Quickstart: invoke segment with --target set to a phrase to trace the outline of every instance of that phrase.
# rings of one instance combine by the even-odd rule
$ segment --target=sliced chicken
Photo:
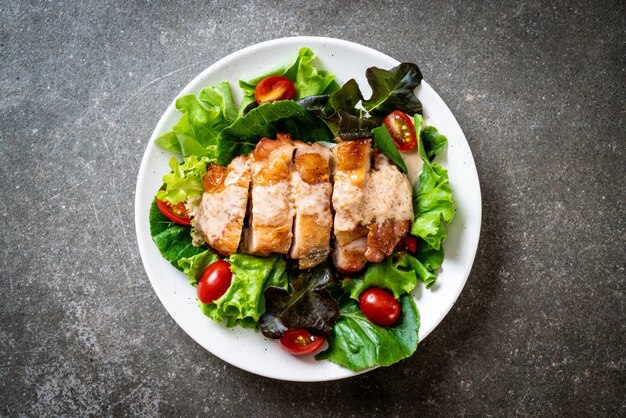
[[[307,269],[313,267],[326,260],[330,251],[330,237],[333,220],[330,205],[332,186],[330,182],[330,165],[331,151],[319,144],[306,144],[300,141],[294,141],[295,149],[294,168],[291,174],[292,195],[295,209],[295,216],[293,228],[293,242],[290,253],[290,257],[299,260],[299,269]]]
[[[236,252],[240,242],[247,204],[249,187],[251,179],[247,157],[240,156],[236,158],[226,167],[210,164],[203,179],[204,192],[199,206],[194,212],[194,222],[195,230],[206,243],[221,254],[225,255]]]
[[[371,143],[369,139],[362,139],[357,141],[341,142],[334,150],[336,161],[336,170],[334,176],[334,189],[332,195],[332,202],[335,213],[334,224],[335,246],[333,257],[336,268],[340,271],[346,273],[353,273],[362,269],[366,263],[365,257],[367,229],[363,227],[365,188],[368,179],[370,167]]]
[[[243,248],[244,252],[255,255],[266,256],[272,253],[287,254],[291,246],[294,211],[291,194],[291,168],[294,149],[291,139],[287,135],[275,140],[264,138],[259,142],[249,157],[252,176],[251,205],[249,220],[249,227],[245,230]]]
[[[364,257],[371,262],[379,262],[391,255],[399,240],[407,234],[414,217],[412,201],[412,189],[407,177],[399,171],[397,167],[382,153],[378,153],[375,157],[375,162],[364,191],[365,199],[364,213],[367,218],[363,220],[369,231],[367,235],[367,250]]]

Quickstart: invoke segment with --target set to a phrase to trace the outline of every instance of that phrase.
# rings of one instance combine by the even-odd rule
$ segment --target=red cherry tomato
[[[383,121],[392,137],[397,148],[401,151],[412,151],[417,145],[417,140],[414,126],[410,118],[404,113],[400,111],[394,111],[386,117]]]
[[[202,274],[198,282],[197,291],[198,298],[202,303],[209,304],[220,298],[227,291],[231,284],[232,278],[232,274],[229,263],[223,260],[218,260],[207,267]]]
[[[314,335],[305,329],[299,329],[295,330],[290,330],[285,332],[283,336],[279,341],[279,344],[283,350],[293,355],[300,356],[309,354],[314,352],[321,347],[324,341],[324,337]]]
[[[415,255],[415,254],[417,250],[417,238],[414,236],[409,234],[409,235],[404,236],[399,242],[396,248],[401,251],[407,252],[413,255]]]
[[[294,83],[287,78],[276,76],[270,76],[260,81],[255,89],[255,99],[259,105],[280,100],[290,100],[294,98],[296,91]]]
[[[190,225],[190,219],[186,209],[183,203],[173,204],[167,201],[164,201],[157,198],[156,201],[158,207],[162,214],[171,221],[186,226]]]
[[[359,307],[365,316],[374,324],[384,327],[389,327],[396,323],[401,313],[401,308],[399,302],[390,294],[384,290],[379,288],[370,288],[360,294],[359,301]]]

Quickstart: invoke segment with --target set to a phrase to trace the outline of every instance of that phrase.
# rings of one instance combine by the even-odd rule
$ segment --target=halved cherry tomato
[[[415,236],[408,234],[401,239],[396,247],[398,250],[407,252],[413,255],[416,253],[417,249],[417,239]]]
[[[186,209],[183,203],[173,204],[167,201],[164,201],[157,198],[156,201],[158,207],[162,214],[171,221],[186,226],[190,225],[190,219]]]
[[[386,117],[383,121],[395,143],[397,148],[401,151],[411,151],[416,147],[417,143],[416,135],[414,126],[410,118],[404,113],[400,111],[394,111]]]
[[[300,356],[309,354],[314,352],[321,347],[324,341],[324,337],[314,335],[305,329],[299,329],[295,330],[290,330],[285,332],[283,336],[279,341],[279,344],[283,350],[293,355]]]
[[[292,100],[295,96],[296,90],[293,82],[286,78],[278,76],[270,76],[260,81],[255,88],[255,99],[259,105],[280,100]]]
[[[401,313],[401,308],[399,302],[390,294],[384,290],[379,288],[370,288],[360,294],[359,301],[359,308],[367,318],[373,323],[383,327],[389,327],[396,323]]]
[[[229,263],[223,260],[218,260],[207,267],[202,274],[198,282],[197,292],[198,298],[202,303],[208,304],[213,302],[223,296],[231,285],[232,278],[232,274]]]

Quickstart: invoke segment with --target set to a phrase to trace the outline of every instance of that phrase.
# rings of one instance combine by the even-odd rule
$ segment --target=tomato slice
[[[212,303],[224,295],[230,286],[232,281],[232,274],[229,263],[223,260],[218,260],[207,267],[203,272],[198,282],[197,292],[198,298],[201,302],[207,304]]]
[[[270,76],[260,81],[255,88],[255,99],[259,105],[280,100],[292,100],[295,96],[296,90],[293,82],[286,78],[278,76]]]
[[[181,225],[190,226],[190,218],[185,207],[183,203],[173,204],[167,201],[159,200],[161,199],[156,198],[156,202],[159,209],[163,215],[171,221]]]
[[[409,116],[402,112],[397,110],[386,116],[383,122],[392,137],[397,148],[401,151],[411,151],[417,146],[417,142],[415,130],[413,123],[409,117]]]
[[[324,337],[314,335],[305,329],[299,329],[295,330],[289,330],[285,332],[283,336],[279,341],[281,348],[290,354],[298,356],[310,354],[320,348],[324,341]]]
[[[359,301],[359,308],[367,318],[374,324],[384,327],[389,327],[395,324],[400,316],[401,310],[399,302],[390,294],[384,290],[379,288],[370,288],[360,294]]]
[[[415,254],[417,250],[417,238],[414,236],[409,234],[409,235],[404,236],[399,242],[396,248],[401,251],[407,252],[413,255],[415,255]]]

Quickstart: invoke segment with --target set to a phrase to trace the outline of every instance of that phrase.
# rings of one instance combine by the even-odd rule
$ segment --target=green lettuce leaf
[[[233,99],[229,83],[225,81],[214,86],[210,86],[203,89],[198,96],[200,100],[211,106],[216,106],[220,108],[221,113],[227,121],[232,122],[237,119],[237,107]]]
[[[254,150],[257,142],[263,137],[274,138],[278,132],[289,133],[295,138],[308,142],[331,141],[334,137],[323,121],[313,115],[293,101],[280,101],[261,105],[238,119],[230,126],[222,131],[218,147],[218,163],[225,166],[236,156],[249,153]]]
[[[421,174],[417,183],[417,191],[414,187],[414,210],[416,214],[415,218],[411,227],[411,234],[422,238],[431,247],[436,250],[440,250],[442,242],[446,239],[446,230],[445,225],[451,221],[455,213],[454,207],[455,203],[449,183],[447,171],[436,163],[429,164],[425,163]]]
[[[364,108],[372,115],[378,115],[385,116],[395,110],[400,110],[407,114],[422,113],[422,106],[420,102],[414,94],[414,89],[421,83],[422,75],[417,65],[410,63],[402,63],[399,65],[389,70],[385,70],[375,67],[371,67],[366,70],[366,77],[372,89],[372,96],[367,100],[362,101]]]
[[[312,95],[329,94],[338,89],[339,85],[334,81],[335,75],[325,70],[319,70],[312,64],[316,57],[313,51],[308,48],[301,48],[293,61],[281,65],[245,81],[240,80],[239,85],[244,94],[244,97],[240,106],[240,115],[244,114],[243,110],[251,103],[255,101],[254,92],[257,84],[266,77],[273,76],[281,76],[290,80],[294,83],[296,90],[296,100]]]
[[[416,276],[425,284],[426,288],[430,288],[435,282],[437,278],[436,274],[433,273],[436,268],[432,270],[423,263],[420,259],[407,254],[406,257],[408,262]]]
[[[418,180],[413,186],[413,200],[415,216],[411,229],[411,234],[421,238],[415,258],[412,264],[417,275],[429,288],[436,281],[436,270],[443,264],[444,252],[442,244],[446,237],[446,224],[450,223],[455,213],[454,207],[455,203],[449,183],[447,170],[431,160],[444,151],[447,146],[447,138],[431,126],[423,128],[423,117],[417,113],[414,117],[414,123],[418,140],[418,153],[425,164]]]
[[[433,126],[427,126],[422,130],[421,137],[424,151],[426,154],[427,158],[431,161],[437,156],[441,154],[447,147],[448,143],[447,139],[443,134],[439,133],[437,129]]]
[[[417,282],[416,274],[412,267],[410,259],[412,258],[409,254],[405,254],[394,262],[395,254],[378,263],[372,263],[368,264],[363,277],[354,279],[347,279],[343,281],[342,288],[348,292],[351,298],[357,300],[362,292],[369,288],[374,287],[389,289],[397,299],[401,294],[410,292],[416,286]]]
[[[282,256],[275,254],[269,257],[265,258],[242,254],[231,254],[229,258],[233,275],[231,285],[225,294],[213,303],[209,304],[200,303],[202,312],[216,322],[226,321],[227,326],[231,327],[239,323],[244,326],[254,326],[265,311],[265,299],[262,291],[269,286],[287,289],[288,283],[286,268],[286,263]]]
[[[207,87],[200,92],[198,96],[192,94],[179,97],[176,101],[176,107],[183,115],[177,124],[168,132],[158,137],[155,142],[161,147],[180,154],[185,157],[190,155],[216,157],[216,150],[217,140],[221,131],[236,117],[236,110],[228,82],[223,82],[215,86]]]
[[[324,263],[313,268],[300,271],[298,275],[290,281],[290,292],[283,288],[271,286],[266,288],[264,292],[268,309],[259,320],[259,327],[264,336],[271,338],[281,338],[284,332],[291,329],[307,329],[317,335],[328,335],[332,331],[332,327],[339,314],[339,306],[326,287],[334,281],[334,274],[328,263]]]
[[[174,204],[183,202],[192,197],[201,195],[203,192],[203,177],[206,173],[208,164],[216,159],[205,157],[198,157],[193,155],[185,158],[185,160],[180,164],[174,156],[170,158],[169,165],[172,169],[171,173],[164,175],[163,180],[166,190],[160,190],[156,196],[161,200],[166,200]]]
[[[191,257],[183,258],[178,261],[178,265],[189,279],[189,284],[196,286],[200,276],[208,266],[219,259],[217,255],[207,249],[206,251],[202,252]]]
[[[170,221],[161,213],[156,204],[156,200],[154,200],[150,208],[149,219],[151,236],[156,245],[163,257],[173,265],[177,269],[182,271],[184,269],[177,263],[180,259],[192,257],[206,250],[205,249],[193,246],[189,227],[182,226]]]
[[[392,327],[386,328],[380,327],[367,320],[360,310],[356,301],[346,298],[340,302],[341,308],[340,315],[333,329],[331,336],[327,340],[330,346],[327,350],[315,356],[316,360],[328,360],[355,371],[361,370],[376,366],[388,366],[412,355],[417,348],[419,327],[420,323],[418,310],[411,295],[402,295],[399,300],[402,312],[397,324]]]
[[[390,134],[385,126],[380,126],[371,130],[371,131],[374,136],[374,143],[403,173],[407,173],[407,168]]]

